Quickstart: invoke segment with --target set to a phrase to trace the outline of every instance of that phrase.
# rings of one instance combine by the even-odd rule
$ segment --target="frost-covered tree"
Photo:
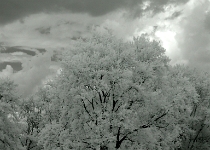
[[[197,100],[198,101],[193,103],[193,106],[191,110],[190,116],[192,119],[190,124],[188,127],[191,132],[185,132],[185,134],[182,134],[182,143],[183,141],[182,148],[184,150],[188,150],[205,149],[209,149],[210,147],[210,134],[209,130],[210,122],[209,117],[210,119],[210,109],[209,105],[210,101],[210,74],[206,72],[201,71],[197,69],[190,68],[185,66],[180,66],[180,65],[173,69],[179,70],[185,78],[188,78],[192,85],[195,89],[198,96]]]
[[[14,82],[6,78],[1,78],[0,81],[0,149],[5,150],[21,150],[23,149],[23,145],[21,143],[21,125],[20,121],[18,117],[19,107],[19,96],[17,95],[16,86],[18,86],[14,84]]]
[[[75,46],[70,50],[65,52],[62,59],[62,72],[49,86],[47,96],[51,103],[44,103],[46,108],[43,114],[46,118],[47,122],[39,134],[39,144],[43,146],[45,150],[58,149],[123,149],[174,149],[180,147],[181,143],[180,134],[188,130],[189,118],[193,104],[197,102],[197,94],[195,89],[187,77],[182,76],[181,72],[172,69],[169,65],[169,58],[165,55],[165,51],[156,41],[149,41],[145,36],[134,38],[132,42],[124,42],[110,34],[100,34],[96,33],[90,38],[79,40]]]

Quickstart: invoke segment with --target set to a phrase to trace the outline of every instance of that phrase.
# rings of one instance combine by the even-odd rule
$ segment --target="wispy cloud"
[[[70,45],[69,41],[70,41],[72,37],[76,36],[80,36],[88,33],[88,27],[92,27],[90,26],[97,24],[101,24],[102,22],[105,18],[103,17],[92,17],[86,14],[49,14],[41,13],[39,14],[31,15],[30,17],[26,18],[24,23],[21,23],[18,21],[8,24],[3,27],[0,28],[0,34],[1,32],[0,40],[10,45],[16,46],[17,45],[25,46],[50,48],[63,47]],[[42,30],[46,30],[44,29],[48,29],[47,34],[43,34]]]

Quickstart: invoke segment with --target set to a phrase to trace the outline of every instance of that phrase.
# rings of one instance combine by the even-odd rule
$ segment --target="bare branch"
[[[102,97],[100,92],[98,92],[99,98],[99,99],[102,105]]]
[[[114,111],[116,104],[118,101],[118,100],[115,101],[114,99],[113,102],[112,111]]]
[[[164,113],[160,116],[155,119],[154,121],[157,121],[166,115],[167,115],[167,114],[169,110],[168,111]]]
[[[116,113],[118,110],[121,106],[120,104],[115,111]]]
[[[83,105],[85,110],[91,118],[92,118],[92,117],[87,109],[86,105],[85,104],[83,99],[81,99],[83,103]]]
[[[189,150],[190,148],[190,150],[193,149],[194,144],[196,141],[199,135],[204,128],[205,126],[204,121],[206,120],[206,116],[205,116],[202,121],[202,123],[200,129],[198,130],[196,135],[192,142],[191,147],[190,144],[191,143],[190,141],[188,148],[190,146]]]

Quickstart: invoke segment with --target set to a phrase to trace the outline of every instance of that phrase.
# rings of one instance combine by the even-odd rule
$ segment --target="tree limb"
[[[85,104],[83,99],[81,99],[83,103],[83,105],[85,110],[91,118],[92,118],[92,117],[87,109],[86,105]]]

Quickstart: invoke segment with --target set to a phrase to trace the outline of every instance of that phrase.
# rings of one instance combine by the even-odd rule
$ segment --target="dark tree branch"
[[[68,120],[64,126],[63,127],[65,131],[67,124],[68,126]]]
[[[27,150],[30,150],[31,149],[30,145],[31,147],[32,142],[29,138],[29,142],[27,142]]]
[[[19,137],[20,142],[23,147],[24,145],[24,144],[21,139],[21,137]]]
[[[88,101],[91,105],[93,110],[94,110],[94,103],[92,98],[91,102],[88,98],[85,97],[86,101],[87,99]]]
[[[197,110],[198,105],[196,104],[194,104],[193,109],[190,115],[191,116],[195,116],[195,114]]]
[[[114,101],[116,100],[113,100],[112,111],[114,111],[116,104],[118,101],[119,100]]]
[[[127,136],[125,140],[127,140],[133,143],[136,142],[132,140],[129,138]]]
[[[92,117],[87,109],[86,105],[85,104],[83,99],[82,98],[83,105],[85,110],[91,118],[92,118]]]
[[[86,98],[91,105],[92,103],[89,99],[85,97],[85,100]]]
[[[118,128],[117,139],[115,148],[117,149],[120,148],[121,145],[124,140],[129,139],[128,136],[128,135],[134,133],[132,132],[136,132],[139,130],[137,129],[136,129],[131,132],[129,132],[120,139],[119,137],[120,135],[120,131],[121,127]]]
[[[116,113],[118,110],[121,106],[120,104],[115,111]]]
[[[119,142],[120,131],[121,127],[118,128],[117,136],[116,147],[114,148],[119,148],[118,142]]]
[[[115,148],[117,149],[120,148],[121,145],[124,140],[130,140],[131,142],[133,141],[128,138],[128,135],[135,133],[133,132],[137,132],[141,129],[150,128],[153,123],[156,122],[165,116],[166,116],[169,110],[165,112],[156,118],[151,122],[147,124],[139,126],[139,128],[137,129],[135,129],[131,131],[126,134],[120,139],[120,131],[121,127],[118,128],[116,144]],[[113,104],[114,108],[116,104],[116,103],[115,101]],[[159,126],[159,128],[165,128],[160,126]]]
[[[10,144],[7,142],[1,139],[0,140],[3,144],[7,144],[10,148]]]
[[[86,124],[91,128],[89,129],[93,130],[88,123],[87,121]]]
[[[169,124],[168,123],[164,126],[154,125],[158,128],[166,128]]]
[[[123,92],[120,96],[121,97],[127,92],[131,90],[132,88],[132,86],[130,87]]]
[[[116,148],[120,148],[120,147],[122,143],[127,137],[127,135],[126,135],[124,136],[123,137],[120,141],[119,140],[116,144]]]
[[[129,132],[126,134],[120,139],[120,131],[121,127],[118,128],[116,144],[115,148],[117,149],[120,148],[121,145],[124,140],[128,140],[132,142],[128,137],[128,135],[133,134],[131,133],[137,132],[141,129],[150,128],[153,123],[156,122],[162,118],[167,115],[168,111],[165,112],[161,115],[156,118],[151,122],[147,124],[139,126],[139,128],[137,129],[135,129],[130,132]],[[163,127],[159,126],[157,126],[155,127],[164,128],[170,124],[167,124],[167,125]],[[114,100],[113,106],[115,107],[116,103]]]
[[[103,76],[101,73],[100,80],[102,80],[104,75]]]
[[[109,92],[106,92],[102,91],[102,94],[104,98],[103,102],[105,103],[106,102],[106,98],[109,97],[110,93],[109,93],[111,89],[110,88]]]
[[[160,116],[158,117],[153,121],[157,121],[163,117],[167,115],[168,111],[164,113]]]
[[[103,98],[103,103],[105,103],[106,97],[106,95],[104,91],[102,89],[102,95],[104,99]]]
[[[195,142],[196,142],[197,139],[199,135],[205,126],[205,124],[203,122],[205,121],[206,117],[207,116],[205,116],[202,121],[202,123],[201,126],[196,135],[192,142],[191,147],[189,142],[190,150],[192,150],[193,147]]]
[[[92,98],[92,103],[91,104],[94,111],[95,106],[94,108],[94,102]]]
[[[98,92],[100,102],[102,105],[102,97],[100,92]]]

